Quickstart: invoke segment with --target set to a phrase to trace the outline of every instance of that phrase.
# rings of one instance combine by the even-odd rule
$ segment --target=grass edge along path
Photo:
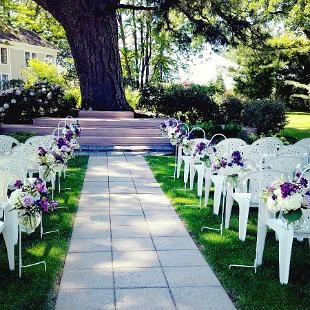
[[[15,247],[15,271],[9,272],[5,247],[3,243],[0,248],[0,309],[53,309],[55,303],[65,260],[69,247],[75,216],[78,206],[80,194],[83,184],[88,162],[88,156],[78,156],[70,161],[66,179],[61,181],[61,188],[71,187],[71,190],[62,191],[59,195],[57,189],[55,192],[55,198],[59,203],[60,208],[65,206],[69,209],[60,209],[43,216],[44,227],[45,231],[59,229],[59,235],[55,233],[45,235],[40,240],[39,228],[32,234],[28,236],[23,233],[22,240],[23,263],[28,264],[43,260],[46,260],[47,268],[47,272],[45,273],[42,265],[32,267],[24,269],[21,280],[18,276],[18,246]]]
[[[232,213],[230,230],[225,230],[222,237],[217,232],[209,231],[201,232],[201,227],[207,225],[218,229],[221,218],[212,214],[212,196],[209,200],[208,207],[201,210],[185,205],[198,205],[199,201],[196,195],[196,188],[192,191],[184,191],[183,176],[183,171],[179,180],[172,179],[174,158],[170,156],[146,156],[149,165],[161,187],[169,199],[206,259],[238,309],[299,310],[310,309],[310,251],[308,240],[301,242],[294,241],[292,252],[290,279],[288,285],[280,285],[278,275],[278,244],[271,230],[267,236],[263,264],[255,274],[253,269],[228,269],[229,264],[241,264],[252,265],[255,257],[257,210],[250,210],[246,242],[238,240],[238,208],[234,207]]]

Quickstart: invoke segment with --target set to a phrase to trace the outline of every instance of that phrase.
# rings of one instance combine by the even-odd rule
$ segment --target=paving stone
[[[113,238],[113,235],[112,237],[112,248],[113,252],[116,251],[147,251],[145,250],[154,251],[155,249],[151,238]]]
[[[56,310],[83,310],[87,309],[98,310],[115,310],[114,303],[114,294],[112,289],[77,289],[75,290],[59,290],[56,306]]]
[[[155,194],[140,194],[142,193],[138,194],[139,199],[142,205],[156,207],[167,206],[171,206],[171,204],[167,197],[163,194],[159,195]]]
[[[114,270],[115,282],[115,288],[133,288],[154,287],[167,287],[167,285],[163,272],[161,268],[117,268]]]
[[[98,224],[99,225],[81,226],[75,226],[71,238],[74,239],[99,239],[101,238],[106,239],[110,238],[110,228],[108,225]]]
[[[170,216],[175,216],[175,212],[174,209],[166,207],[152,208],[144,208],[142,205],[142,208],[146,217],[146,218],[151,217],[155,215]]]
[[[72,252],[92,252],[107,251],[107,252],[111,251],[111,242],[110,238],[108,239],[72,239],[70,245],[69,249],[69,253]]]
[[[160,267],[157,255],[155,251],[128,251],[126,252],[113,252],[113,264],[114,268],[118,268],[143,267]]]
[[[132,216],[128,217],[120,216],[113,216],[111,219],[112,228],[114,226],[126,226],[131,225],[129,226],[142,225],[146,225],[145,217],[143,215],[141,216]]]
[[[226,293],[223,288],[217,287],[184,287],[180,288],[171,288],[172,294],[176,302],[177,309],[182,310],[217,310],[221,309],[230,310],[234,310],[236,309]]]
[[[175,307],[168,289],[166,288],[142,288],[138,289],[116,289],[116,308],[120,310],[175,310]]]
[[[92,212],[88,212],[89,215],[87,216],[77,216],[74,223],[75,227],[78,226],[84,226],[97,225],[102,224],[106,226],[108,223],[109,225],[109,218],[108,214],[101,215],[96,212],[90,213]]]
[[[131,182],[133,183],[132,177],[130,176],[109,176],[109,182],[125,182],[129,183]]]
[[[82,190],[82,194],[94,194],[99,193],[97,194],[108,193],[109,191],[108,182],[84,182],[84,184]]]
[[[112,268],[112,264],[111,253],[109,252],[99,252],[91,253],[93,252],[89,252],[85,253],[69,253],[66,258],[65,268],[64,269],[64,273],[68,270],[91,269],[108,268]]]
[[[89,288],[95,289],[106,288],[113,289],[113,273],[112,269],[79,269],[77,270],[66,270],[62,278],[61,285],[61,289],[91,289]]]
[[[143,216],[142,208],[140,207],[129,207],[125,208],[111,208],[111,216],[113,219],[113,216]]]
[[[95,206],[92,205],[84,208],[79,208],[76,214],[76,218],[80,217],[84,217],[89,218],[95,215],[105,217],[103,216],[108,217],[109,215],[109,207],[100,207],[95,205]]]
[[[124,193],[125,194],[132,193],[136,193],[136,190],[134,185],[133,182],[114,182],[110,183],[110,193],[115,194],[120,194]]]
[[[203,286],[221,286],[219,281],[210,267],[206,264],[205,266],[180,267],[164,267],[164,271],[168,282],[170,287],[180,287],[189,286],[193,287],[198,286],[196,287]]]
[[[131,226],[132,225],[126,226],[113,226],[112,229],[112,236],[113,238],[124,237],[132,238],[139,237],[150,237],[150,234],[146,223],[141,224],[143,225]]]
[[[158,251],[159,258],[163,266],[205,266],[206,262],[204,258],[197,248],[196,250],[184,250]]]
[[[144,186],[140,186],[136,184],[136,189],[138,194],[152,193],[158,195],[162,195],[163,193],[162,189],[160,187]]]
[[[185,250],[191,249],[196,250],[197,248],[196,244],[194,242],[191,238],[192,237],[158,237],[154,236],[153,239],[157,250],[178,250],[182,249]]]
[[[149,225],[149,229],[152,236],[165,236],[169,237],[169,236],[173,237],[184,236],[189,236],[189,234],[183,225],[179,222],[175,222],[175,224],[172,223],[174,222],[170,222],[166,223],[158,221],[159,222],[149,222],[148,220]]]

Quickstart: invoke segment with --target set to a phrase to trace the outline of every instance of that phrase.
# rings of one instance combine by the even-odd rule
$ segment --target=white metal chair
[[[10,136],[4,135],[0,135],[0,151],[6,155],[8,155],[10,154],[13,147],[20,144],[20,142],[16,139]]]
[[[258,146],[263,147],[266,151],[267,149],[267,154],[262,154],[268,159],[274,157],[279,149],[283,147],[283,143],[279,138],[273,137],[263,137],[265,138],[261,138],[252,143],[253,146]]]
[[[6,245],[9,264],[10,271],[15,269],[15,263],[14,246],[17,240],[18,231],[17,216],[16,211],[11,211],[12,207],[8,202],[7,192],[8,190],[8,185],[13,182],[14,182],[15,176],[5,171],[0,171],[0,208],[3,212],[2,216],[0,220],[0,233],[2,233]]]
[[[240,178],[238,183],[238,187],[239,191],[231,195],[237,201],[239,208],[239,239],[243,241],[245,240],[247,228],[248,216],[250,207],[258,207],[261,193],[261,190],[266,187],[276,179],[281,177],[283,175],[283,171],[267,169],[266,170],[254,171],[247,174]],[[230,217],[231,213],[231,208],[226,209],[226,215],[225,224],[226,228],[229,228]]]
[[[297,167],[302,167],[303,163],[303,159],[293,156],[279,156],[272,159],[265,163],[264,162],[263,168],[268,168],[281,171],[287,175],[290,180],[293,180],[295,172]]]
[[[23,181],[27,176],[27,168],[26,163],[20,160],[16,160],[16,157],[12,157],[14,158],[10,158],[0,159],[0,170],[5,171],[12,174],[16,176],[16,179],[22,180]]]
[[[301,166],[306,166],[308,162],[308,159],[309,151],[306,147],[293,145],[288,145],[290,146],[285,146],[283,147],[279,150],[278,151],[276,155],[279,156],[295,156],[303,159],[303,165]]]

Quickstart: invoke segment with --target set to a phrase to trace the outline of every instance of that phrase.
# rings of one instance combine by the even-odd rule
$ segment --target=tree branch
[[[137,5],[139,6],[128,4],[122,4],[120,3],[117,8],[122,9],[136,10],[153,11],[158,9],[158,7],[153,6],[149,6]]]

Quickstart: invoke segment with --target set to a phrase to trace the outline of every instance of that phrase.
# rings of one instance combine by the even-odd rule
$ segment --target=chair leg
[[[194,166],[194,161],[192,157],[190,160],[190,165],[189,163],[190,167],[190,190],[193,190],[194,182],[196,171],[195,167]]]
[[[184,162],[184,181],[185,187],[185,189],[188,181],[189,171],[189,162],[190,161],[186,160]]]
[[[233,193],[233,188],[231,186],[227,186],[226,197],[226,206],[225,223],[225,229],[228,229],[230,224],[230,220],[233,203],[234,200],[232,195]]]
[[[249,203],[246,201],[239,203],[239,239],[243,241],[245,241],[246,236],[248,219],[249,211]]]
[[[282,230],[279,234],[279,263],[280,283],[282,284],[286,284],[288,283],[289,275],[290,263],[292,246],[293,238],[293,231],[291,230]]]
[[[205,177],[205,200],[204,205],[207,206],[208,204],[209,197],[211,184],[211,180],[210,178],[211,174],[211,170],[210,168],[206,168]]]
[[[10,231],[8,227],[6,227],[3,232],[3,237],[6,245],[8,258],[9,265],[10,271],[15,270],[15,262],[14,243],[14,237]]]
[[[265,242],[267,231],[267,225],[259,218],[258,222],[257,235],[256,254],[256,265],[258,266],[262,264],[263,253],[264,251]]]
[[[218,215],[220,206],[221,198],[223,189],[223,185],[224,177],[219,175],[215,175],[211,177],[214,184],[214,204],[213,213],[217,215]]]
[[[203,167],[200,167],[202,168],[198,170],[198,175],[197,190],[197,195],[200,197],[202,197],[203,185],[203,179],[204,175],[203,171]]]
[[[177,166],[177,178],[181,177],[180,176],[182,161],[182,147],[180,146],[179,145],[178,150]]]

